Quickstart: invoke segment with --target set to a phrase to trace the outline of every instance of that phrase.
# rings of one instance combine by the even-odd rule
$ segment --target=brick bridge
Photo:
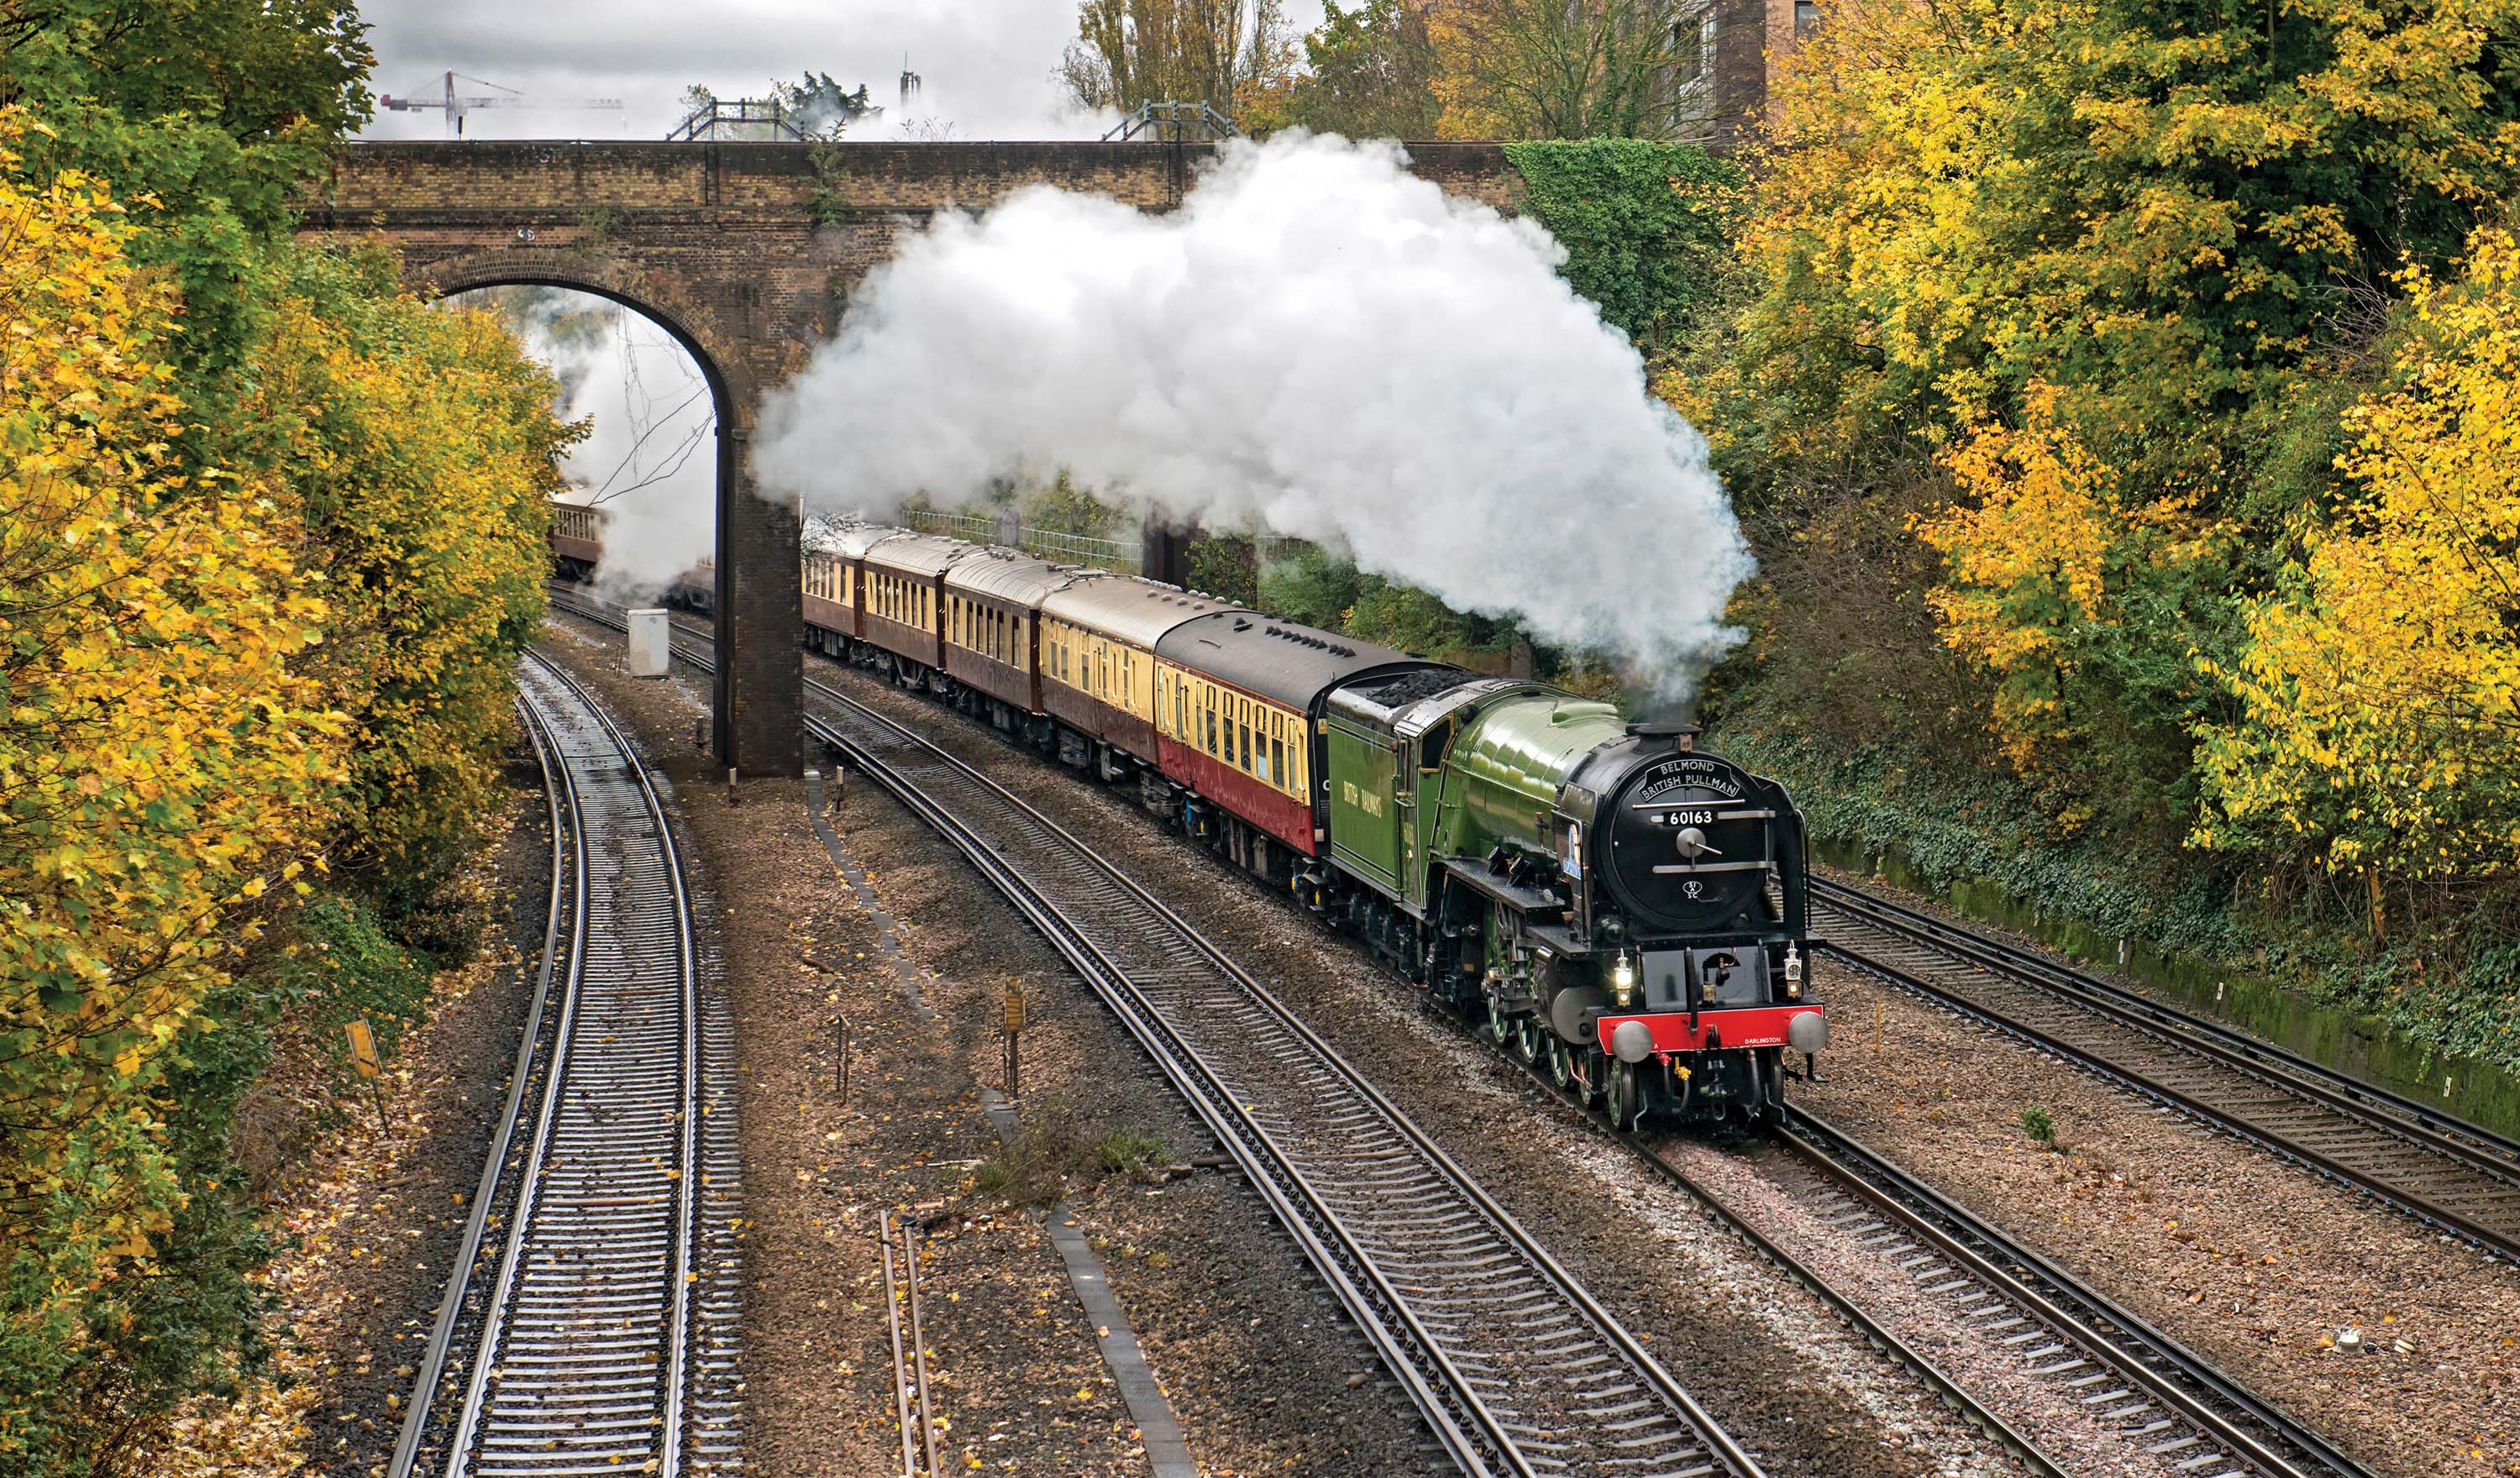
[[[749,144],[745,143],[359,143],[340,150],[319,199],[307,202],[300,236],[348,242],[380,238],[399,250],[407,283],[431,296],[497,285],[548,285],[593,291],[649,315],[691,351],[714,396],[718,429],[716,752],[721,762],[756,774],[794,774],[800,765],[801,617],[796,560],[799,519],[791,500],[757,497],[748,449],[763,398],[835,330],[847,291],[889,254],[901,229],[946,208],[983,208],[1027,186],[1046,183],[1163,210],[1175,207],[1213,145],[1153,143]],[[1412,144],[1416,171],[1456,193],[1509,209],[1520,200],[1520,180],[1495,145]]]

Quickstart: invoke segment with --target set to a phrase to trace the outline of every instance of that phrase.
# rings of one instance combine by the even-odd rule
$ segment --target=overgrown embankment
[[[290,245],[287,199],[363,111],[366,52],[347,10],[209,0],[174,7],[132,2],[20,22],[0,159],[0,422],[11,450],[0,500],[0,1470],[41,1478],[110,1469],[188,1393],[217,1389],[265,1358],[264,1301],[251,1276],[271,1249],[256,1199],[323,1099],[246,1103],[278,1056],[337,1064],[343,1022],[367,1017],[386,1050],[423,1008],[429,975],[472,947],[481,910],[461,879],[509,740],[508,669],[539,619],[553,453],[569,435],[549,414],[553,384],[487,320],[436,312],[399,292],[390,261],[304,252]]]
[[[1770,148],[1734,168],[1674,146],[1612,140],[1514,145],[1535,216],[1569,249],[1564,274],[1636,341],[1658,389],[1706,433],[1762,566],[1732,609],[1745,638],[1701,701],[1728,745],[1793,782],[1823,835],[1907,856],[1929,880],[1986,879],[2043,914],[2297,985],[2315,1000],[2376,1015],[2429,1048],[2520,1066],[2520,477],[2505,450],[2520,431],[2520,248],[2505,225],[2520,110],[2508,71],[2520,12],[2309,3],[2244,22],[2214,9],[2082,0],[2030,15],[1993,5],[1832,9],[1784,67]],[[1517,633],[1309,555],[1263,573],[1256,594],[1287,614],[1491,667]],[[1606,687],[1579,653],[1538,652],[1541,675]]]

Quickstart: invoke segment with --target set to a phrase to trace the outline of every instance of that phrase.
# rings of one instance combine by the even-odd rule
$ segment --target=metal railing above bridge
[[[1103,142],[1130,141],[1148,135],[1161,142],[1217,140],[1243,136],[1238,124],[1206,102],[1151,101],[1141,105],[1102,137]]]
[[[1142,550],[1135,535],[1119,539],[1018,524],[1012,516],[930,509],[911,509],[904,513],[904,521],[915,529],[971,541],[1020,549],[1045,559],[1134,574],[1142,571]]]

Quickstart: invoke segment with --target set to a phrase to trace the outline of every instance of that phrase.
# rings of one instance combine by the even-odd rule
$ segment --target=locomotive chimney
[[[1692,752],[1700,729],[1693,717],[1693,700],[1685,699],[1664,704],[1661,708],[1628,724],[1627,731],[1630,735],[1649,739],[1669,739],[1680,752]]]

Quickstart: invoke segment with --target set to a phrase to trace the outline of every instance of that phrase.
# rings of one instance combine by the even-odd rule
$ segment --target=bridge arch
[[[434,294],[506,284],[567,287],[608,296],[652,318],[692,351],[717,397],[719,442],[716,754],[748,774],[794,774],[801,764],[802,619],[796,508],[755,495],[747,447],[764,394],[805,364],[814,345],[833,334],[846,290],[896,251],[902,224],[950,209],[981,209],[1041,183],[1102,195],[1153,212],[1175,208],[1212,145],[1183,142],[632,143],[478,142],[352,144],[339,149],[300,202],[300,237],[343,242],[382,241],[399,251],[406,283]],[[1524,196],[1519,174],[1494,144],[1410,144],[1411,168],[1451,193],[1512,211]]]
[[[737,660],[736,586],[795,585],[794,523],[753,494],[743,455],[758,411],[759,387],[738,342],[727,335],[707,306],[669,275],[653,272],[625,257],[581,246],[544,246],[522,244],[488,246],[420,264],[404,264],[404,286],[431,301],[488,288],[530,286],[574,291],[613,302],[656,325],[683,349],[699,372],[709,392],[716,428],[714,474],[714,656],[711,750],[718,762],[752,773],[791,773],[801,740],[781,741],[756,724],[752,734],[739,734],[735,718],[741,706],[794,712],[791,704],[747,702],[745,676],[760,680],[762,663],[747,642],[746,664]],[[765,545],[789,551],[783,563],[741,569],[728,550]]]

